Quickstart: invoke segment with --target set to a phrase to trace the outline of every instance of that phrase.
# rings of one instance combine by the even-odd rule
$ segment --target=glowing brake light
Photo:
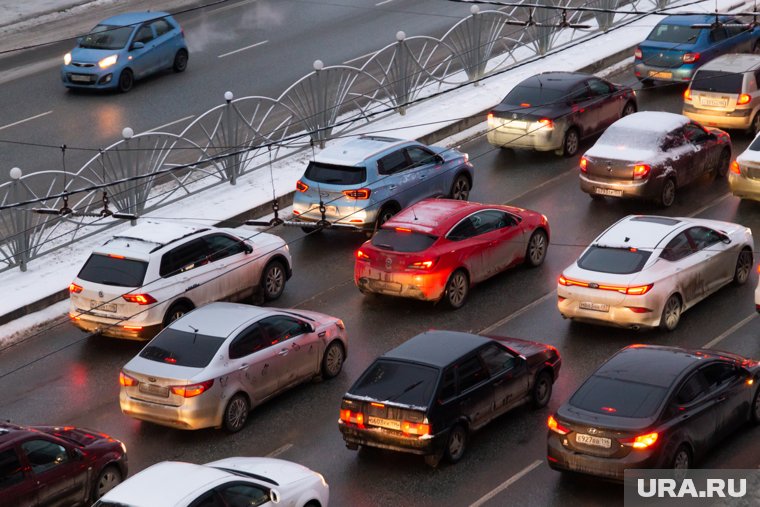
[[[737,161],[733,161],[730,166],[730,171],[733,173],[737,174],[741,174],[741,170],[740,166]]]
[[[623,293],[630,295],[642,295],[647,293],[653,286],[653,284],[646,285],[630,287],[627,287]],[[613,289],[623,292],[618,288]]]
[[[429,424],[409,422],[410,421],[402,421],[401,428],[402,432],[406,435],[411,435],[424,436],[430,434],[430,426]]]
[[[411,229],[402,227],[396,227],[395,229],[397,232],[410,233],[412,232]]]
[[[743,105],[748,104],[751,100],[751,96],[748,94],[740,94],[737,100],[737,105]]]
[[[691,101],[692,97],[691,89],[689,88],[687,88],[684,92],[683,96],[684,100],[688,102]]]
[[[651,166],[647,164],[636,164],[633,169],[633,179],[643,179],[649,174],[651,170]]]
[[[432,268],[436,264],[437,260],[438,259],[434,260],[418,261],[406,266],[410,269],[416,269],[427,270]]]
[[[645,294],[651,290],[654,284],[650,284],[638,286],[626,287],[628,286],[606,285],[580,281],[567,278],[561,275],[558,280],[558,284],[565,286],[577,286],[603,290],[616,291],[628,295],[641,295]]]
[[[302,193],[307,191],[309,187],[308,185],[304,183],[300,180],[298,180],[296,184],[296,189],[297,191]]]
[[[493,113],[489,112],[487,115],[487,120],[488,122],[492,122],[493,121],[495,116],[494,115]]]
[[[369,199],[371,193],[371,189],[367,188],[360,188],[362,189],[348,190],[341,191],[344,195],[350,198],[360,200],[364,200]]]
[[[77,294],[82,292],[83,288],[80,286],[72,282],[71,284],[70,282],[69,289],[70,293],[75,293]]]
[[[357,250],[356,252],[356,256],[357,260],[368,261],[370,260],[370,256],[361,250]]]
[[[214,380],[212,379],[207,381],[189,385],[183,386],[171,386],[171,393],[181,396],[185,398],[189,398],[197,396],[208,390],[213,386]]]
[[[521,103],[520,106],[523,107],[529,107],[532,105],[529,103]]]
[[[620,439],[619,441],[624,445],[631,446],[636,449],[644,449],[649,447],[653,445],[658,439],[658,432],[652,432],[652,433],[641,435],[635,437]]]
[[[359,412],[353,412],[349,409],[340,409],[340,421],[345,422],[343,423],[353,424],[360,428],[364,428],[364,417],[363,413]]]
[[[611,407],[603,406],[605,407],[601,407],[601,411],[602,410],[609,413],[615,413],[617,410],[615,408]]]
[[[682,59],[683,63],[693,63],[699,60],[700,56],[700,53],[688,53],[688,52],[683,54]]]
[[[547,425],[550,430],[555,432],[561,435],[567,435],[571,430],[567,428],[558,423],[556,419],[551,415],[550,415],[547,421]]]
[[[580,161],[580,168],[581,172],[586,173],[587,171],[588,160],[586,157],[582,157]]]
[[[119,376],[119,381],[120,385],[126,387],[131,387],[136,386],[140,383],[138,380],[126,374],[121,370]]]
[[[637,47],[634,52],[634,55],[635,59],[642,59],[643,56],[642,51],[640,48],[641,47]]]
[[[145,305],[152,304],[158,301],[150,295],[151,294],[125,294],[121,297],[128,302],[132,303],[136,303],[139,305]]]

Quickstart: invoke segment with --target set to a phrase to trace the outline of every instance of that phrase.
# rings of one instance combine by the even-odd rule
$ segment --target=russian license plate
[[[611,438],[600,437],[584,434],[576,434],[576,442],[583,444],[588,445],[606,448],[611,448]]]
[[[116,303],[106,303],[98,301],[90,300],[90,306],[91,310],[113,313],[117,312],[117,307]]]
[[[726,107],[728,103],[728,98],[716,98],[700,97],[700,104],[704,106],[721,107]]]
[[[372,416],[368,416],[368,423],[369,425],[381,427],[400,431],[401,427],[400,421],[386,419]]]
[[[600,195],[613,196],[619,197],[622,196],[622,190],[609,189],[603,188],[595,188],[595,193]]]
[[[672,72],[658,71],[649,71],[649,76],[658,79],[671,79],[672,77]]]
[[[169,397],[169,388],[153,384],[148,384],[141,382],[138,386],[139,391],[144,393],[162,397]]]
[[[91,80],[90,76],[86,75],[82,75],[72,74],[70,77],[71,81],[76,82],[84,82],[89,83]]]
[[[579,308],[589,310],[604,312],[609,312],[609,304],[590,302],[579,302]]]

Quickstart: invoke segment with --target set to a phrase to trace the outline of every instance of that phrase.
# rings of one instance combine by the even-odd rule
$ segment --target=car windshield
[[[433,395],[439,371],[432,367],[404,362],[379,359],[366,371],[349,392],[352,395],[371,398],[376,400],[393,402],[420,407],[427,407]]]
[[[754,139],[748,148],[751,151],[760,151],[760,136]]]
[[[124,48],[129,40],[131,34],[134,29],[134,26],[123,26],[97,25],[92,31],[79,40],[79,47],[86,48],[112,50]]]
[[[631,147],[646,147],[659,146],[662,138],[664,134],[655,130],[653,131],[638,128],[632,129],[612,126],[606,130],[598,140],[597,143],[601,145]]]
[[[181,366],[200,368],[207,366],[226,338],[197,334],[192,331],[185,331],[172,328],[166,328],[161,332],[140,352],[139,356],[153,361]]]
[[[524,107],[549,104],[560,102],[564,102],[568,97],[568,92],[564,90],[555,89],[543,86],[544,87],[534,86],[518,85],[510,91],[506,97],[502,100],[502,104],[521,105]],[[526,104],[529,106],[524,106]]]
[[[599,246],[591,246],[580,258],[576,263],[580,268],[591,271],[615,274],[630,274],[640,271],[652,253],[634,248],[615,248]]]
[[[421,233],[395,229],[379,229],[372,239],[372,245],[378,248],[399,252],[419,252],[427,249],[437,240],[436,236]]]
[[[120,256],[113,256],[97,254],[92,254],[80,271],[78,277],[83,280],[99,284],[123,287],[140,287],[143,283],[148,264],[147,262],[129,259],[124,258]]]
[[[694,28],[689,25],[682,25],[661,23],[654,28],[647,38],[648,41],[675,43],[681,44],[688,43],[694,43],[699,37],[702,28]]]
[[[703,70],[699,70],[693,79],[691,86],[691,90],[724,93],[740,93],[742,90],[742,84],[744,75],[741,73],[721,71]]]
[[[569,404],[590,412],[633,418],[649,418],[655,415],[658,408],[662,403],[667,393],[665,388],[644,383],[632,382],[595,375],[587,380],[570,399]]]
[[[342,166],[311,161],[308,166],[305,173],[305,178],[315,182],[339,185],[356,185],[365,182],[366,178],[366,168],[363,166]]]

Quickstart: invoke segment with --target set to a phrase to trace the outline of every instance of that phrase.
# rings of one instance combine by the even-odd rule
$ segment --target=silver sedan
[[[135,357],[126,364],[120,373],[120,406],[124,414],[146,421],[182,429],[221,427],[232,433],[243,428],[251,408],[296,385],[316,377],[331,378],[340,373],[347,352],[347,337],[343,321],[317,312],[284,310],[229,303],[212,303],[189,313],[163,330]]]

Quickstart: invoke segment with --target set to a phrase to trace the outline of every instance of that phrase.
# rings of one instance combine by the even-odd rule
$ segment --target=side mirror
[[[270,492],[269,496],[272,503],[276,504],[280,502],[280,495],[278,491],[274,489],[271,489]]]
[[[143,42],[134,42],[132,45],[131,50],[143,49],[145,46]]]
[[[720,236],[721,242],[725,244],[731,244],[732,242],[729,236],[721,233]]]
[[[315,327],[311,324],[307,322],[304,322],[303,324],[303,328],[306,333],[312,333],[316,331]]]
[[[81,460],[84,458],[84,454],[82,450],[76,447],[75,447],[71,449],[71,454],[74,460]]]
[[[435,163],[441,165],[445,163],[445,162],[444,158],[441,155],[437,154],[435,156]]]
[[[77,45],[81,45],[85,38],[85,37],[81,36],[83,37],[79,37],[76,39]]]
[[[253,248],[250,244],[246,243],[244,243],[245,247],[245,253],[248,254],[252,253],[253,252]]]

